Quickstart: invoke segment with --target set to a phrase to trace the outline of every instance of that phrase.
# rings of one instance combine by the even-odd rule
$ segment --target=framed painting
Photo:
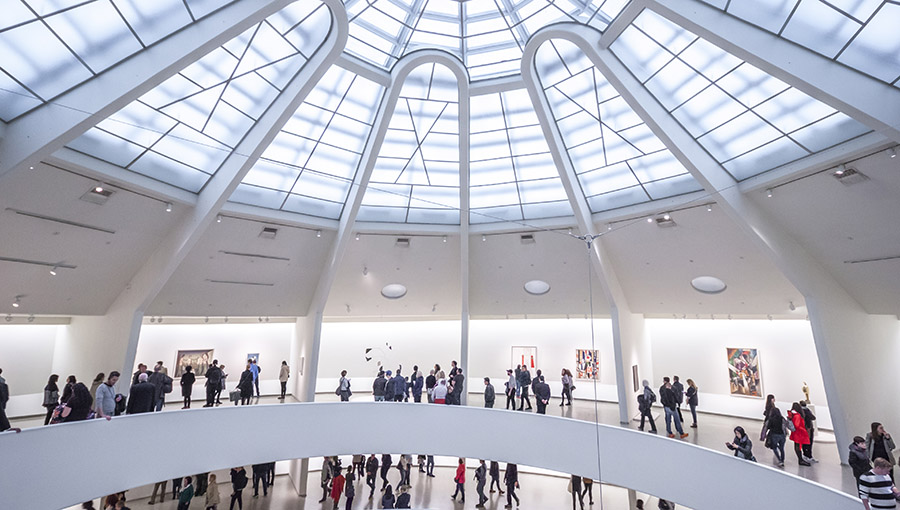
[[[511,349],[511,369],[519,365],[524,365],[530,370],[535,370],[537,367],[537,347],[519,346],[513,346]]]
[[[587,349],[576,349],[576,369],[575,374],[577,379],[591,379],[595,380],[599,378],[599,355],[597,350]]]
[[[181,377],[184,373],[187,366],[191,366],[196,377],[204,377],[214,358],[214,349],[200,349],[198,350],[181,350],[177,351],[175,366],[175,378]]]
[[[258,364],[259,364],[259,353],[248,353],[246,357],[247,362],[252,359],[253,360]]]
[[[633,387],[633,391],[638,392],[641,387],[640,384],[638,369],[638,365],[632,365]]]
[[[727,348],[727,361],[729,380],[730,394],[736,396],[763,398],[763,392],[759,360],[759,354],[757,348]]]

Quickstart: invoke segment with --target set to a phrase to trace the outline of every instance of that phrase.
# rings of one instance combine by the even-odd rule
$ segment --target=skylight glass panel
[[[329,25],[329,10],[322,4],[306,4],[304,9],[291,9],[295,23],[286,23],[284,11],[271,16],[279,20],[280,32],[267,20],[255,25],[187,67],[92,129],[71,143],[70,147],[115,164],[122,164],[123,157],[110,158],[111,148],[122,146],[122,140],[145,149],[123,167],[193,192],[199,192],[229,154],[234,149],[282,90],[281,84],[286,84],[305,64],[309,56],[287,40],[288,34],[300,31],[321,32],[320,25]],[[147,17],[176,7],[171,5],[159,11],[147,6],[140,16]],[[286,61],[296,65],[278,67],[277,77],[272,69]],[[186,5],[179,0],[178,4],[183,11]]]
[[[702,188],[644,124],[597,68],[586,65],[583,54],[574,44],[563,40],[552,40],[543,44],[537,51],[538,75],[579,182],[593,213],[696,191]],[[653,183],[678,178],[682,186],[654,186],[652,193],[649,186]],[[673,79],[673,83],[660,84],[661,88],[674,90],[674,83],[685,83],[691,80]],[[634,60],[635,65],[644,66],[647,61]],[[569,61],[581,64],[569,67]]]
[[[525,89],[471,97],[470,110],[470,224],[504,221],[524,221],[530,219],[573,215],[572,211],[529,96]]]
[[[0,120],[9,122],[33,108],[56,97],[192,22],[218,9],[233,0],[189,0],[186,7],[185,0],[157,0],[150,2],[135,0],[8,0],[1,3],[3,13],[0,17],[0,73],[0,82],[14,81],[0,90]],[[196,12],[190,12],[196,4]]]
[[[824,104],[776,79],[649,10],[645,10],[612,46],[614,52],[648,90],[715,159],[739,181],[751,177],[854,138],[869,131],[866,127]],[[773,0],[759,4],[769,6],[779,2]],[[655,55],[653,59],[641,58],[649,54]],[[660,29],[654,32],[648,31],[650,27]]]
[[[339,219],[357,171],[365,144],[371,132],[375,112],[384,92],[384,87],[337,66],[332,66],[306,98],[243,180],[231,197],[230,201],[332,219]],[[362,115],[355,115],[366,104],[368,110]]]
[[[350,21],[350,39],[347,45],[347,51],[365,60],[389,70],[400,57],[414,50],[424,48],[439,48],[455,54],[465,63],[473,80],[518,74],[523,49],[528,39],[541,28],[556,22],[579,22],[603,30],[625,7],[627,0],[521,0],[499,2],[495,0],[423,0],[415,2],[404,0],[346,0],[345,5]]]
[[[703,1],[734,16],[808,48],[826,57],[840,62],[880,80],[894,84],[900,77],[900,34],[896,29],[900,15],[900,5],[892,0],[705,0]]]
[[[402,86],[397,103],[391,118],[358,214],[358,221],[459,224],[459,120],[456,78],[448,68],[437,64],[426,64],[418,67],[411,72]]]

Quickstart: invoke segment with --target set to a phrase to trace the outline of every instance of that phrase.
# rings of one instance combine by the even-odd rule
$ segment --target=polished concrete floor
[[[833,442],[817,442],[814,447],[814,455],[820,462],[809,467],[799,466],[790,441],[786,444],[786,456],[785,471],[856,496],[856,488],[850,467],[839,464],[838,445]],[[739,425],[744,427],[752,437],[756,437],[762,421],[710,414],[700,413],[698,419],[699,428],[684,428],[690,435],[685,441],[712,449],[727,452],[724,443],[733,439],[733,428]],[[554,404],[548,407],[548,414],[618,426],[618,409],[616,404],[583,400],[576,400],[572,406],[558,407],[559,400],[555,399]],[[774,454],[754,440],[754,453],[759,462],[775,466]],[[24,428],[43,425],[43,418],[12,419],[13,426]],[[254,400],[253,404],[277,404],[282,402],[273,396]],[[482,406],[483,402],[479,394],[469,395],[469,405]],[[351,402],[372,400],[371,394],[359,394],[351,397]],[[339,398],[332,394],[318,394],[317,401],[334,401]],[[665,425],[661,415],[656,424],[661,433],[665,433]],[[168,411],[180,409],[179,405],[169,404],[163,410]],[[541,499],[542,491],[538,491],[534,499]],[[629,426],[637,429],[637,423],[633,422]],[[823,433],[823,437],[834,437]],[[289,396],[289,402],[294,400]]]
[[[453,480],[455,469],[439,467],[435,469],[435,478],[430,478],[413,470],[411,474],[411,507],[415,509],[454,510],[473,508],[478,499],[474,484],[466,481],[466,503],[450,499],[455,487]],[[252,510],[286,510],[291,509],[330,510],[334,507],[331,499],[318,503],[323,493],[318,483],[318,473],[312,473],[309,478],[307,497],[298,496],[287,476],[278,476],[272,489],[266,497],[260,492],[259,498],[252,498],[250,487],[243,491],[243,507]],[[567,490],[568,479],[554,476],[520,473],[520,489],[517,493],[521,503],[519,509],[565,509],[571,507],[572,499]],[[614,487],[603,487],[603,509],[624,510],[628,508],[628,496],[626,490]],[[357,497],[353,501],[352,509],[372,509],[381,508],[380,500],[381,494],[377,489],[373,500],[368,499],[368,488],[363,481],[356,480]],[[127,501],[131,510],[175,510],[178,503],[169,499],[151,506],[147,498]],[[485,492],[489,499],[485,506],[488,510],[503,510],[507,497]],[[220,484],[221,510],[227,509],[231,492],[230,484]],[[600,485],[595,483],[594,489],[595,505],[591,505],[585,495],[585,509],[600,509]],[[194,500],[191,508],[204,509],[202,497]],[[388,477],[393,485],[400,478],[395,469]],[[649,508],[656,508],[656,498],[651,498]],[[339,508],[344,510],[346,499],[342,497]],[[679,505],[678,510],[688,510]]]

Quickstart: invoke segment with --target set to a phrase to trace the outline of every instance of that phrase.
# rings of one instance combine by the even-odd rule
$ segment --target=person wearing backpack
[[[773,450],[777,460],[779,467],[784,467],[784,457],[785,459],[784,447],[786,439],[787,421],[782,415],[778,407],[774,405],[774,396],[769,405],[760,439],[765,441],[765,446]]]
[[[657,428],[651,412],[652,408],[652,404],[656,401],[656,396],[649,386],[649,382],[646,379],[642,381],[643,387],[643,392],[638,398],[639,409],[641,413],[641,420],[639,428],[640,432],[644,430],[645,419],[649,419],[649,423],[651,428],[650,432],[657,433]]]
[[[196,378],[192,370],[192,366],[186,366],[185,372],[182,376],[180,383],[183,399],[183,409],[190,409],[192,391]]]
[[[218,365],[218,360],[214,360],[205,373],[206,381],[206,404],[202,407],[213,407],[216,400],[216,395],[219,390],[222,377],[222,372]]]

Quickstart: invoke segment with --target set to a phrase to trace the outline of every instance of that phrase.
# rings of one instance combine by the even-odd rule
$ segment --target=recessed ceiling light
[[[717,294],[726,290],[727,286],[721,279],[711,276],[701,276],[693,279],[691,282],[692,287],[699,292],[706,294]]]
[[[403,297],[407,294],[407,289],[404,285],[400,284],[389,284],[385,285],[381,291],[382,296],[388,299],[399,299]]]
[[[94,191],[97,193],[103,193],[104,189],[102,185],[97,185],[96,187],[95,185]]]
[[[544,295],[550,291],[550,284],[544,281],[540,280],[532,280],[525,283],[524,288],[526,292],[532,295]]]
[[[664,214],[663,219],[668,221],[669,219],[670,221],[671,217],[669,213],[665,213],[667,214]]]
[[[842,164],[843,165],[840,165],[834,173],[836,174],[834,175],[840,176],[844,174],[846,166]]]

